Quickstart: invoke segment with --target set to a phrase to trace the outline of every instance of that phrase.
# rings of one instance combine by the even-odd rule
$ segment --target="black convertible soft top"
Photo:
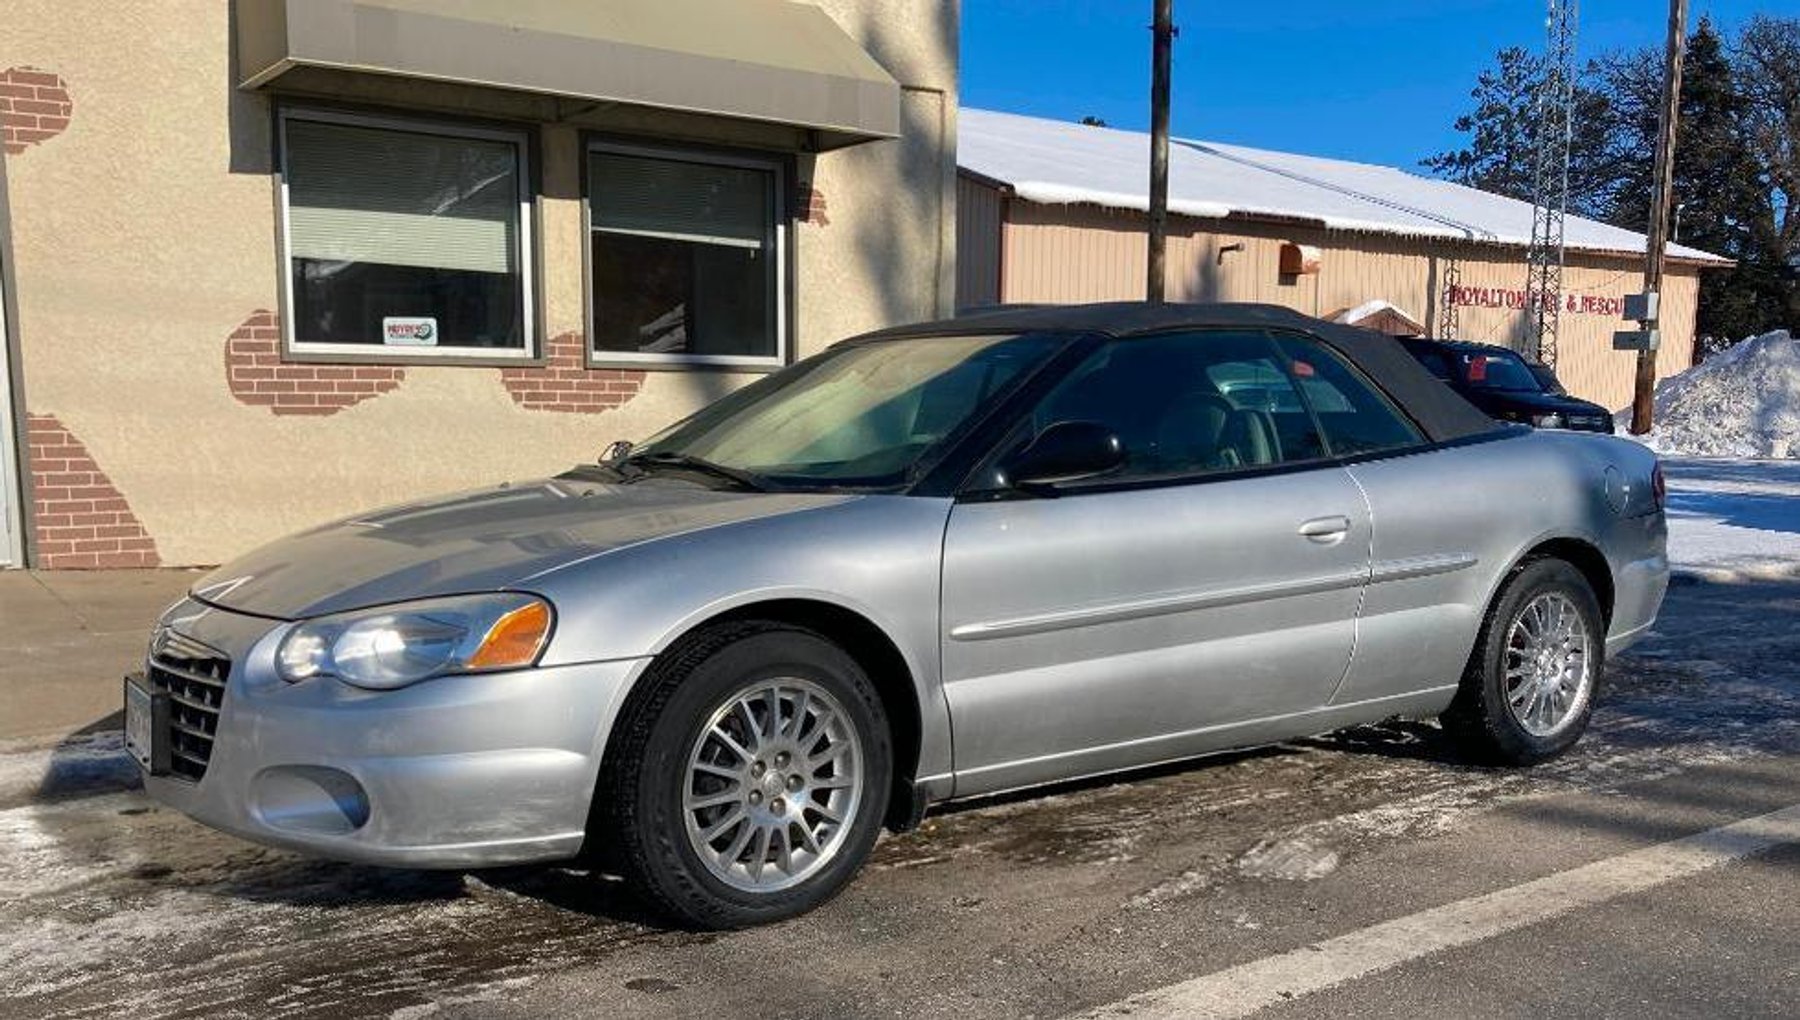
[[[1489,433],[1505,427],[1474,407],[1418,364],[1395,340],[1385,334],[1316,319],[1281,306],[1243,303],[1187,304],[1178,303],[1114,302],[1076,305],[1014,305],[975,310],[955,318],[888,328],[855,338],[856,342],[977,333],[1067,332],[1125,337],[1187,329],[1248,328],[1305,333],[1323,342],[1357,366],[1410,414],[1433,442],[1446,442]]]

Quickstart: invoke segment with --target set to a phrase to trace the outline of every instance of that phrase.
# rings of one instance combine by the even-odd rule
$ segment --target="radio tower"
[[[1439,313],[1437,331],[1438,338],[1446,340],[1460,340],[1460,323],[1456,301],[1460,287],[1460,266],[1458,253],[1452,252],[1443,261],[1441,292],[1438,305]]]
[[[1539,360],[1553,367],[1556,361],[1564,256],[1564,223],[1569,191],[1569,169],[1574,97],[1574,62],[1578,0],[1548,0],[1547,41],[1537,99],[1533,198],[1534,208],[1532,237],[1528,255],[1527,305],[1531,332]]]

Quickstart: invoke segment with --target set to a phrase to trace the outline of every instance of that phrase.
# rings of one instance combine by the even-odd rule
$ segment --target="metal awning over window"
[[[599,103],[666,110],[802,128],[816,149],[835,148],[899,134],[899,85],[817,6],[780,0],[610,0],[602,3],[561,0],[236,0],[240,82],[245,88],[280,87],[292,80],[317,93],[319,81],[366,75],[450,83]]]

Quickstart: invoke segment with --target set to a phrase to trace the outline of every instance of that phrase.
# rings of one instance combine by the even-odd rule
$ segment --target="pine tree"
[[[1454,129],[1472,136],[1468,146],[1423,159],[1422,165],[1437,175],[1471,187],[1529,202],[1533,200],[1538,88],[1543,76],[1540,59],[1521,48],[1513,47],[1497,52],[1495,66],[1481,73],[1470,95],[1476,102],[1475,110],[1456,119]],[[1597,215],[1610,198],[1611,172],[1607,169],[1605,125],[1610,121],[1607,95],[1586,84],[1592,69],[1575,82],[1575,113],[1572,125],[1569,211],[1581,215]]]
[[[1468,147],[1443,153],[1424,159],[1421,164],[1440,176],[1471,187],[1529,201],[1534,182],[1531,152],[1533,99],[1541,74],[1538,60],[1522,48],[1512,47],[1497,52],[1495,67],[1482,71],[1470,96],[1477,102],[1473,112],[1461,116],[1453,123],[1456,132],[1473,135]]]
[[[1673,240],[1741,261],[1732,271],[1702,273],[1697,332],[1699,336],[1739,338],[1764,328],[1775,311],[1753,281],[1754,272],[1743,260],[1757,261],[1751,223],[1766,200],[1755,157],[1745,137],[1745,101],[1738,91],[1724,41],[1709,18],[1703,16],[1689,40],[1682,82],[1672,201],[1680,226]],[[1648,228],[1652,188],[1650,162],[1641,158],[1620,162],[1629,171],[1626,184],[1618,190],[1610,221],[1639,231]],[[1637,105],[1648,84],[1640,80],[1618,85],[1633,107],[1625,136],[1632,150],[1654,153],[1661,84],[1659,71],[1654,77],[1657,99],[1646,110]]]
[[[1697,331],[1702,338],[1734,339],[1781,326],[1800,329],[1800,128],[1800,18],[1753,17],[1729,48],[1711,19],[1703,17],[1690,39],[1683,80],[1673,202],[1680,207],[1678,242],[1735,259],[1735,269],[1703,273]],[[1648,223],[1662,84],[1662,54],[1655,48],[1607,53],[1589,63],[1578,80],[1570,172],[1571,212],[1642,232]],[[1451,180],[1529,201],[1531,197],[1536,60],[1526,51],[1514,48],[1498,53],[1495,66],[1482,73],[1472,94],[1476,109],[1454,122],[1457,130],[1474,135],[1468,147],[1425,159],[1424,166]]]
[[[1800,18],[1777,18],[1758,14],[1743,27],[1732,55],[1735,85],[1742,100],[1743,137],[1754,156],[1762,200],[1749,220],[1749,245],[1739,256],[1739,273],[1760,296],[1759,304],[1769,316],[1759,328],[1786,328],[1800,336]]]

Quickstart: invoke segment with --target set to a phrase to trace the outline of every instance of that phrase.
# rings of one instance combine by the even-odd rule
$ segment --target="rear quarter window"
[[[1319,343],[1286,335],[1277,339],[1289,363],[1289,368],[1317,419],[1333,456],[1354,456],[1424,445],[1426,439],[1416,426],[1382,393],[1333,352]]]

